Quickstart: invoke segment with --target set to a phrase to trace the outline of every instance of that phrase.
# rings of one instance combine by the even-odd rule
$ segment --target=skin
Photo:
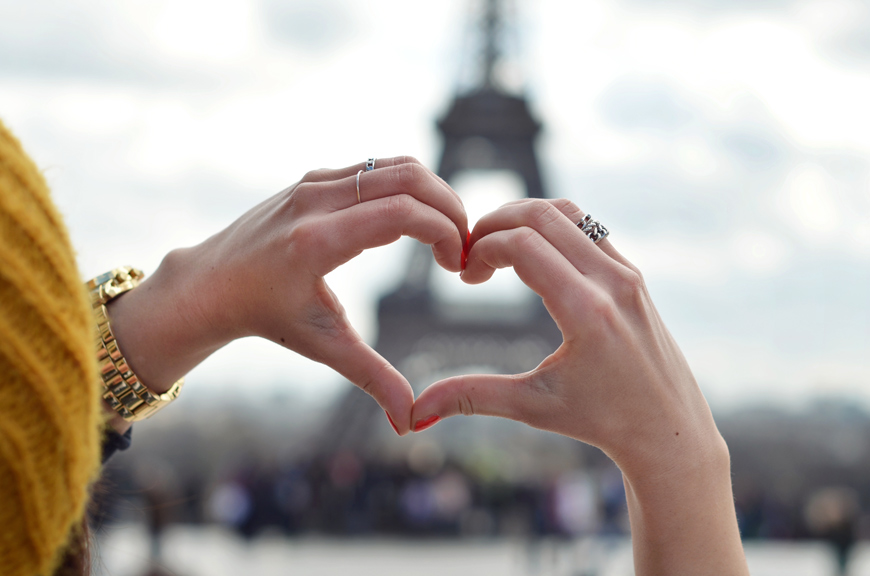
[[[256,206],[224,230],[197,246],[173,251],[139,287],[110,302],[108,309],[113,331],[131,368],[149,388],[160,394],[200,362],[234,339],[251,336],[266,338],[304,356],[328,365],[371,395],[390,416],[401,436],[409,432],[413,393],[408,380],[363,341],[348,321],[343,307],[324,280],[325,275],[367,249],[394,242],[404,235],[431,245],[437,262],[451,272],[460,272],[460,259],[467,236],[467,216],[458,195],[442,180],[411,157],[378,159],[375,170],[360,175],[360,200],[356,191],[356,175],[365,165],[309,172],[302,180]],[[117,416],[112,422],[120,432],[129,426]]]
[[[586,215],[569,200],[527,200],[509,204],[482,218],[471,234],[467,265],[461,279],[472,285],[488,280],[497,268],[513,267],[519,277],[539,295],[563,334],[563,344],[534,370],[518,375],[468,375],[441,380],[423,391],[414,404],[414,423],[437,417],[478,414],[505,417],[589,443],[602,449],[622,470],[625,483],[637,575],[748,575],[739,535],[732,496],[729,453],[685,359],[654,307],[639,271],[605,239],[596,246],[575,224]]]
[[[467,220],[461,201],[448,185],[412,158],[378,159],[376,171],[362,174],[358,203],[355,177],[363,165],[311,172],[299,182],[257,206],[226,229],[197,246],[170,252],[156,271],[137,288],[108,304],[110,319],[119,344],[132,369],[149,388],[160,393],[219,348],[239,337],[260,336],[331,367],[371,395],[390,416],[400,436],[419,423],[461,415],[483,414],[509,418],[595,445],[609,455],[624,473],[637,575],[748,575],[737,528],[731,488],[729,453],[684,357],[655,310],[639,271],[606,240],[594,245],[575,225],[585,214],[566,200],[526,200],[506,205],[481,219],[466,242]],[[513,267],[521,279],[540,295],[563,334],[563,345],[531,372],[515,375],[466,375],[436,382],[415,401],[408,381],[358,336],[323,276],[367,249],[391,243],[405,234],[431,245],[437,262],[449,271],[460,272],[463,252],[469,258],[461,279],[472,285],[486,281],[496,268]],[[117,416],[112,423],[122,432],[128,425]]]

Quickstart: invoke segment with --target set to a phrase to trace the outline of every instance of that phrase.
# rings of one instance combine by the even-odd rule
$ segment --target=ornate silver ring
[[[583,219],[576,224],[580,230],[596,244],[609,235],[610,231],[598,221],[593,219],[588,213]]]
[[[367,160],[365,170],[367,172],[373,170],[374,170],[375,166],[376,158],[372,157]]]

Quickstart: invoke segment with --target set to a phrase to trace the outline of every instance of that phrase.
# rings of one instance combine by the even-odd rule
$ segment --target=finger
[[[599,249],[595,245],[576,225],[570,218],[581,212],[574,204],[566,200],[553,200],[536,199],[526,202],[508,204],[486,215],[478,221],[472,233],[472,246],[475,239],[483,237],[499,230],[511,229],[526,226],[535,230],[560,252],[579,270],[585,274],[594,274],[614,267],[614,261]]]
[[[550,200],[564,215],[576,225],[586,216],[586,213],[577,207],[573,202],[563,199],[557,199],[555,200]],[[636,267],[616,249],[611,242],[609,236],[597,243],[598,248],[614,260],[636,272],[638,271]]]
[[[368,162],[364,161],[353,165],[336,169],[324,168],[310,171],[304,175],[300,182],[326,182],[340,180],[354,175],[360,170],[365,170]],[[377,158],[375,162],[375,169],[379,169],[409,163],[414,163],[422,165],[416,158],[409,156],[399,156],[390,158]]]
[[[334,182],[340,180],[353,177],[355,183],[357,173],[361,170],[366,171],[367,162],[362,162],[348,167],[337,169],[321,169],[310,171],[301,179],[300,183]],[[443,179],[412,156],[398,156],[391,158],[376,158],[374,170],[395,167],[408,164],[414,164],[425,171],[447,191],[451,194],[461,203],[459,195]]]
[[[411,410],[414,399],[412,387],[399,371],[363,341],[355,331],[348,325],[341,335],[320,346],[318,360],[334,369],[351,382],[371,396],[387,414],[398,435],[406,435],[411,429]]]
[[[589,317],[590,310],[597,310],[597,300],[604,296],[603,292],[581,274],[573,264],[534,229],[526,227],[493,232],[473,243],[469,253],[465,271],[460,276],[465,283],[474,284],[486,281],[498,268],[513,267],[520,279],[543,298],[543,302],[564,334],[573,333],[582,328],[582,322]]]
[[[586,216],[586,213],[580,209],[572,201],[565,199],[546,199],[546,201],[551,203],[567,216],[570,221],[576,225]],[[637,267],[633,264],[614,247],[609,236],[604,239],[599,241],[597,245],[603,252],[624,266],[634,271],[639,273]],[[529,198],[525,198],[506,203],[503,207],[523,204],[536,201],[536,199]]]
[[[357,197],[357,173],[335,182],[311,184],[307,189],[296,189],[303,194],[309,194],[323,202],[333,211],[342,210],[377,199],[400,194],[407,194],[445,214],[452,220],[463,236],[468,232],[468,222],[464,206],[455,191],[420,164],[405,163],[394,166],[359,174],[359,197]]]
[[[308,253],[316,254],[318,259],[311,263],[313,273],[323,276],[335,268],[353,258],[364,250],[389,244],[404,236],[412,237],[425,244],[431,245],[436,261],[447,270],[458,273],[461,268],[460,257],[464,240],[458,232],[454,223],[441,212],[409,195],[400,194],[363,203],[346,210],[331,213],[316,220],[316,236],[311,239],[317,246]]]
[[[444,419],[458,415],[483,415],[503,417],[528,423],[535,422],[535,414],[544,413],[549,400],[541,391],[530,384],[532,378],[529,374],[513,375],[496,375],[483,374],[458,376],[436,382],[425,389],[415,401],[411,415],[412,430],[419,432]]]

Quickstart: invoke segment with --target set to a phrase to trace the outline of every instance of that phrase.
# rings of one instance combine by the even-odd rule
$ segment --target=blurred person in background
[[[461,200],[446,183],[411,158],[386,159],[337,170],[318,170],[252,209],[226,229],[197,246],[172,251],[148,280],[129,268],[92,280],[91,304],[81,284],[68,236],[42,176],[13,137],[0,123],[0,573],[11,576],[88,573],[87,524],[83,519],[90,483],[98,473],[100,459],[130,444],[130,421],[176,397],[185,373],[230,341],[247,336],[261,336],[331,367],[367,392],[380,404],[398,435],[421,431],[441,420],[460,413],[503,416],[595,445],[609,455],[624,472],[637,574],[747,574],[732,499],[728,451],[685,360],[652,305],[639,272],[605,239],[594,243],[584,214],[569,201],[530,200],[509,204],[484,217],[470,234]],[[496,268],[513,266],[522,280],[539,294],[564,335],[564,344],[530,373],[512,376],[475,375],[446,379],[425,390],[415,402],[408,380],[359,338],[323,276],[368,248],[389,244],[405,234],[432,246],[437,263],[472,284],[486,281]],[[106,241],[131,232],[120,226],[106,228]],[[99,330],[94,352],[95,316]]]

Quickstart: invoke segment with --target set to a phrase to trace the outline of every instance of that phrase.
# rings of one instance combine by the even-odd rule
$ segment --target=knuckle
[[[379,380],[382,373],[390,369],[391,365],[384,361],[375,372],[368,374],[362,378],[361,382],[357,384],[360,389],[373,397],[376,388],[376,384]]]
[[[322,181],[326,179],[326,174],[330,171],[327,169],[320,168],[322,169],[317,169],[306,172],[301,181],[301,182],[305,183],[312,182],[318,182]]]
[[[628,303],[634,303],[639,301],[643,295],[645,290],[644,282],[640,273],[626,268],[620,272],[617,280],[618,292],[618,296],[621,302]]]
[[[366,376],[357,386],[364,392],[371,395],[373,386],[376,379],[372,376]]]
[[[633,264],[629,262],[626,262],[625,265],[626,267],[640,278],[642,282],[645,282],[643,275],[641,271],[638,267]]]
[[[565,198],[551,200],[552,205],[563,214],[567,216],[582,215],[582,212],[578,206],[572,201]]]
[[[545,240],[535,229],[528,227],[522,227],[515,230],[511,237],[513,246],[513,250],[519,253],[527,253],[539,250]]]
[[[406,164],[410,164],[423,165],[420,161],[414,157],[409,155],[401,155],[396,158],[396,163],[402,165]]]
[[[311,206],[314,195],[314,186],[308,182],[302,182],[297,186],[288,197],[286,203],[286,209],[292,212],[300,211],[304,211]]]
[[[457,401],[459,413],[466,416],[470,416],[475,414],[473,400],[467,389],[457,396]]]
[[[535,199],[527,204],[527,208],[529,215],[530,223],[537,228],[541,228],[549,226],[554,222],[563,217],[563,215],[551,202],[541,199]]]
[[[310,221],[302,221],[297,223],[290,232],[289,237],[290,244],[296,247],[303,253],[310,253],[323,243],[323,227],[316,225]]]
[[[404,163],[395,167],[394,171],[394,178],[396,186],[402,190],[409,189],[419,185],[427,171],[418,163]]]
[[[384,206],[384,217],[390,221],[403,221],[410,217],[414,210],[415,206],[412,197],[406,194],[398,194],[400,195],[389,196]]]
[[[594,323],[593,326],[597,326],[600,331],[608,331],[616,323],[617,315],[616,305],[614,301],[609,295],[602,293],[596,293],[596,295],[591,297],[589,301],[586,305],[592,314],[599,322]]]

